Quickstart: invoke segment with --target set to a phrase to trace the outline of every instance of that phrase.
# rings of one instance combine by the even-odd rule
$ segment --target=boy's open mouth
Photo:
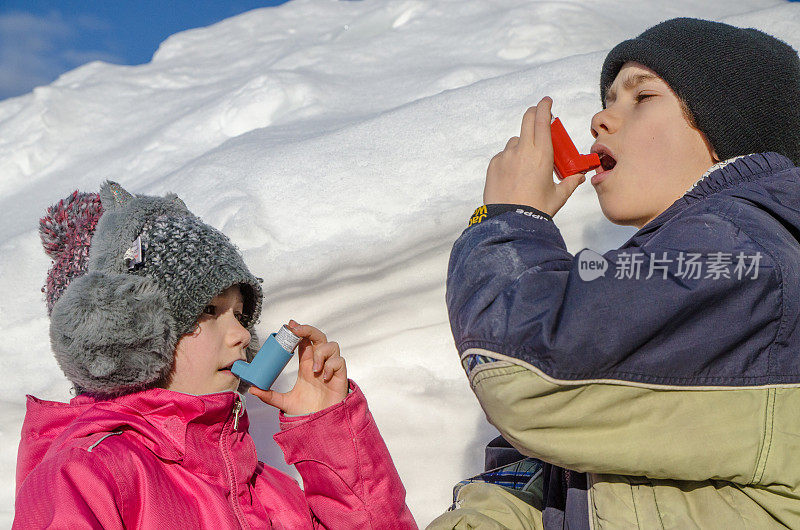
[[[613,169],[616,165],[617,162],[615,157],[611,154],[611,150],[603,144],[596,142],[589,151],[598,155],[600,160],[601,168],[596,171],[596,175],[600,174]]]
[[[606,153],[600,153],[600,160],[601,166],[605,172],[614,168],[616,164],[616,160],[610,155]]]

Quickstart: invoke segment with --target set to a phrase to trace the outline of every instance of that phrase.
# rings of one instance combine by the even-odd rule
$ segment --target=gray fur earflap
[[[166,297],[152,279],[134,275],[91,272],[72,281],[54,307],[51,316],[50,334],[52,347],[60,367],[78,389],[100,395],[119,395],[137,391],[167,377],[172,365],[172,354],[178,341],[169,312]]]

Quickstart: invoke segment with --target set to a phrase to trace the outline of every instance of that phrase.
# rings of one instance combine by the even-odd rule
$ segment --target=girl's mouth
[[[219,369],[218,372],[220,373],[234,377],[238,377],[229,369],[226,369],[222,368],[224,369]]]

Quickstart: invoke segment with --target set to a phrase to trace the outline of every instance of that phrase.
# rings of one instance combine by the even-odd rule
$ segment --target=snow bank
[[[259,330],[263,336],[290,318],[315,324],[340,343],[352,377],[362,386],[408,490],[408,503],[422,527],[448,507],[453,483],[482,469],[483,445],[495,435],[468,388],[453,345],[444,304],[444,282],[449,249],[480,200],[487,161],[517,132],[523,111],[546,94],[554,97],[554,108],[582,151],[589,147],[588,119],[599,109],[598,82],[602,58],[612,45],[672,16],[699,16],[767,30],[800,48],[800,5],[768,0],[643,2],[630,0],[537,2],[506,0],[437,0],[377,1],[294,0],[283,6],[252,11],[211,26],[174,35],[163,43],[149,64],[133,67],[91,63],[66,74],[52,84],[0,103],[0,364],[7,378],[0,390],[0,478],[0,525],[13,519],[14,467],[26,393],[48,399],[69,400],[69,386],[49,351],[48,326],[41,288],[49,263],[38,242],[37,221],[47,206],[76,189],[94,191],[105,178],[117,180],[133,192],[155,194],[176,191],[196,214],[233,237],[255,274],[264,277],[267,301]],[[613,226],[602,217],[591,186],[582,186],[556,219],[570,248],[604,251],[624,241],[632,231]],[[275,412],[252,398],[248,405],[261,458],[287,470],[270,436],[277,429]],[[296,374],[289,370],[277,383],[285,388]]]

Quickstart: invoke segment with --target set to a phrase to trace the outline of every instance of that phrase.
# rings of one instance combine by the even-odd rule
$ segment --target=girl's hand
[[[488,167],[483,199],[484,204],[517,204],[531,206],[552,216],[560,209],[578,186],[585,181],[585,174],[576,174],[566,178],[557,184],[553,180],[554,157],[550,129],[552,100],[548,97],[544,97],[537,106],[528,108],[523,117],[520,136],[511,138],[503,151],[493,157]]]
[[[276,407],[289,415],[302,415],[314,413],[340,402],[347,396],[349,388],[345,360],[341,357],[338,342],[328,342],[326,336],[317,328],[307,325],[299,325],[292,319],[287,325],[292,332],[302,339],[298,346],[299,366],[297,381],[292,389],[285,394],[270,390],[266,391],[253,386],[248,391],[259,398],[265,403]]]

